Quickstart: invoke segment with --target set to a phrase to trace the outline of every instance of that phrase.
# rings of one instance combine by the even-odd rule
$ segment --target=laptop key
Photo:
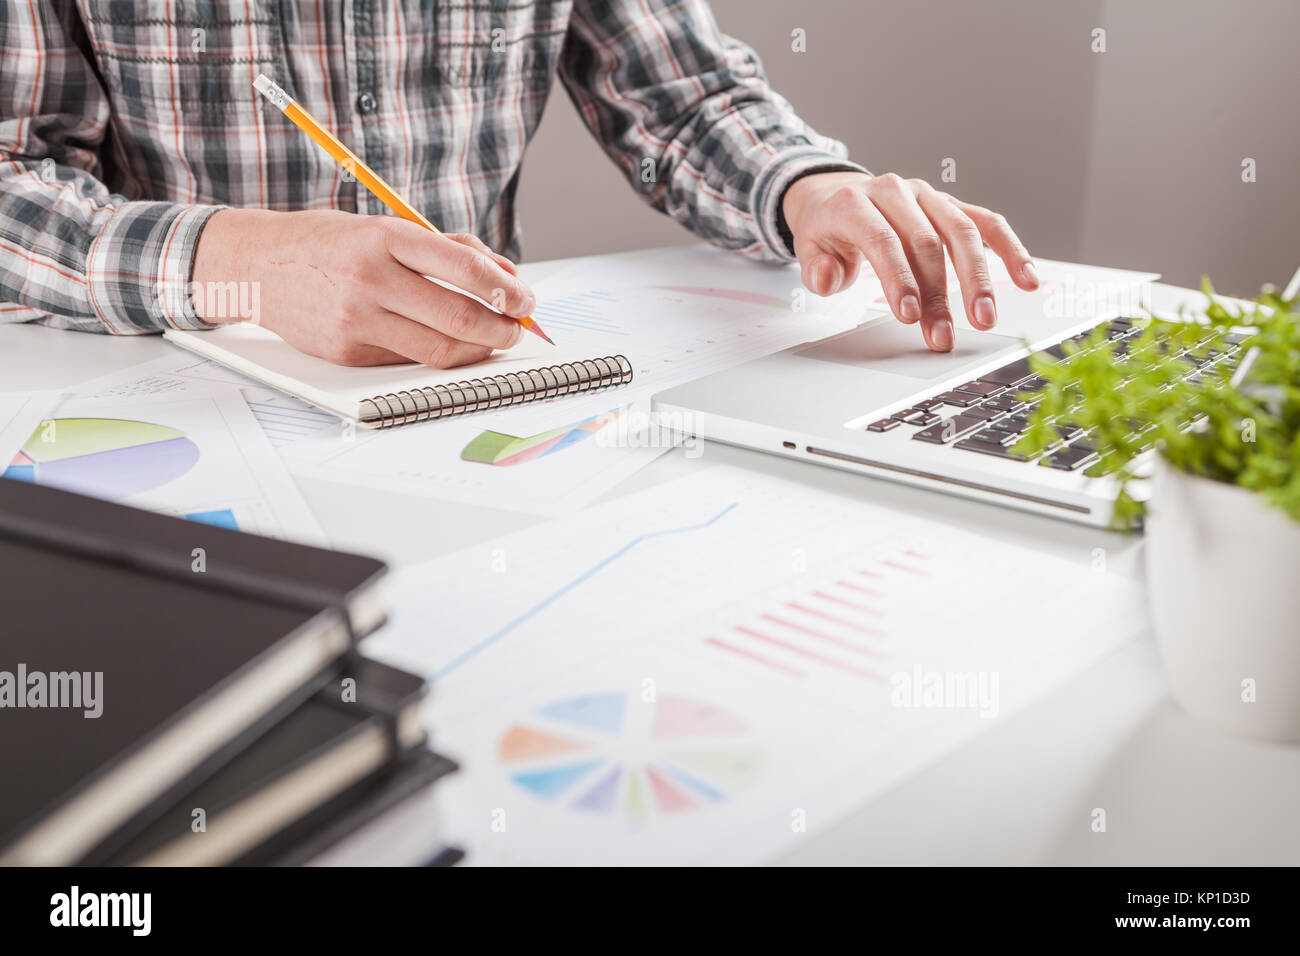
[[[979,377],[979,381],[1007,387],[1017,384],[1032,374],[1028,358],[1023,358],[993,371],[984,374]]]
[[[959,414],[931,425],[913,434],[913,439],[919,440],[935,444],[947,444],[961,438],[986,424],[984,420],[962,414]]]
[[[1097,459],[1096,453],[1089,447],[1069,446],[1052,453],[1043,458],[1040,462],[1041,465],[1063,471],[1073,471]]]
[[[900,426],[903,423],[893,418],[887,418],[870,424],[866,427],[868,431],[883,433]]]
[[[949,391],[936,396],[936,398],[946,404],[963,408],[968,407],[977,403],[981,400],[980,396],[972,394],[953,391]]]
[[[942,401],[935,399],[929,399],[917,402],[912,406],[927,412],[937,407],[942,406]]]
[[[957,442],[954,447],[964,450],[970,450],[1009,460],[1020,461],[1028,461],[1027,457],[1013,451],[1009,448],[999,443],[985,441],[977,437],[973,437]]]
[[[1022,436],[1018,433],[1002,431],[994,426],[990,426],[976,433],[973,437],[977,439],[994,443],[1009,447],[1019,442]]]
[[[1003,386],[992,383],[980,381],[973,381],[957,386],[955,390],[959,392],[968,393],[983,396],[991,396],[1003,390]]]
[[[1025,403],[1017,399],[1010,395],[1000,395],[984,401],[981,407],[986,408],[992,408],[1001,411],[1011,412],[1016,411],[1024,407]]]
[[[941,416],[935,413],[927,412],[922,415],[923,416],[910,423],[919,426],[927,426],[940,421]]]
[[[980,418],[986,421],[991,421],[1003,417],[1006,413],[999,409],[987,407],[987,405],[981,405],[966,409],[962,414],[975,417]]]
[[[890,417],[900,422],[908,424],[914,424],[918,418],[927,413],[923,410],[913,408],[909,408],[893,414]]]

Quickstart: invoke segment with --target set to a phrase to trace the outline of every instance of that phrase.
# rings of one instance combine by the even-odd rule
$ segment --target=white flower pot
[[[1150,600],[1157,640],[1174,695],[1188,712],[1226,731],[1277,742],[1300,742],[1300,525],[1252,491],[1181,472],[1159,458],[1146,521],[1146,563]]]

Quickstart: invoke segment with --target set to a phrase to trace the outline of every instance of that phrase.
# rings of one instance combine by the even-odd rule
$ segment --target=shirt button
[[[373,113],[377,108],[377,102],[374,95],[368,91],[363,93],[358,97],[357,104],[359,110],[363,113]]]

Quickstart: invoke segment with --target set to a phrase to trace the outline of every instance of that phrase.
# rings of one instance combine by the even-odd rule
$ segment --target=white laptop
[[[1063,339],[1089,334],[1100,322],[1108,322],[1108,335],[1118,341],[1137,332],[1127,318],[1143,315],[1156,274],[1126,272],[1036,259],[1041,285],[1034,294],[1017,290],[996,258],[989,256],[1000,320],[993,331],[979,332],[968,325],[953,274],[949,278],[957,346],[949,353],[930,353],[917,326],[905,326],[886,313],[849,331],[810,343],[657,394],[654,409],[680,416],[698,436],[1096,526],[1109,525],[1115,488],[1107,477],[1088,475],[1099,470],[1086,434],[1066,430],[1057,449],[1037,460],[1021,460],[1010,450],[1029,410],[1013,396],[1037,385],[1026,358],[1033,351],[1059,349]]]

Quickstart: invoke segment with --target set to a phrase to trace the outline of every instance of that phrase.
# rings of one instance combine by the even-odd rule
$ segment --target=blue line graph
[[[264,402],[248,400],[248,406],[275,448],[279,448],[300,438],[314,434],[324,428],[337,423],[339,419],[328,413],[312,409],[301,409]]]
[[[547,327],[565,328],[581,332],[597,332],[619,335],[630,335],[614,320],[608,317],[607,308],[616,302],[614,296],[596,291],[590,291],[558,298],[554,301],[541,303],[533,313]]]
[[[460,654],[434,675],[435,679],[444,677],[528,621],[567,594],[590,579],[641,544],[649,540],[703,530],[715,524],[738,506],[739,502],[732,502],[712,517],[698,524],[642,534],[633,539],[596,564],[490,635]]]

